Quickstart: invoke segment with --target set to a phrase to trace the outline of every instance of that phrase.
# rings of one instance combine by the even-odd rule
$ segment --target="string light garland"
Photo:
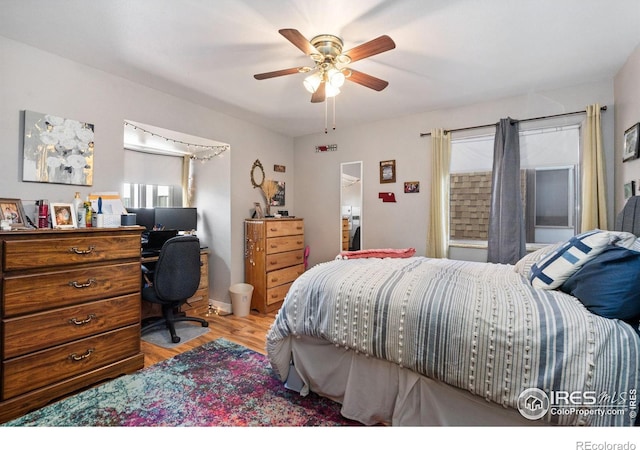
[[[229,144],[221,145],[209,145],[195,144],[163,136],[159,134],[145,129],[139,126],[126,121],[124,121],[125,126],[131,127],[136,130],[140,131],[151,136],[156,137],[175,144],[185,145],[188,149],[192,148],[199,152],[208,151],[214,152],[204,156],[200,156],[193,153],[189,153],[190,159],[203,162],[208,161],[230,149]]]

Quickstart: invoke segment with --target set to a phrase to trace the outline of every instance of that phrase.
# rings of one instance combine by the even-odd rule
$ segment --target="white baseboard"
[[[213,309],[224,313],[231,314],[232,312],[232,305],[229,303],[214,300],[210,299],[209,302]]]

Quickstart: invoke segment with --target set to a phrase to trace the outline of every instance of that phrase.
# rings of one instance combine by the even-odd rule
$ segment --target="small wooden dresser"
[[[251,308],[263,313],[278,310],[293,281],[304,272],[304,224],[301,218],[268,219],[245,219],[245,282],[251,284],[254,288],[251,304]]]
[[[1,330],[0,339],[1,357],[0,422],[6,422],[63,396],[105,380],[138,370],[144,366],[144,356],[140,350],[141,285],[140,252],[141,227],[14,231],[0,233],[1,293]]]

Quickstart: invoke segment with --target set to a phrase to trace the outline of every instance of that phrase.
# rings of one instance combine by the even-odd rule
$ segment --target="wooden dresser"
[[[349,223],[349,219],[347,218],[342,218],[342,251],[348,251],[350,246],[350,238]]]
[[[293,281],[304,272],[304,219],[296,218],[280,219],[245,219],[245,282],[253,285],[254,289],[251,304],[251,308],[263,313],[278,310]]]
[[[125,373],[131,373],[143,367],[144,357],[140,350],[141,285],[140,244],[141,227],[14,231],[0,233],[1,297],[1,357],[0,422],[5,422],[45,405],[55,399]]]

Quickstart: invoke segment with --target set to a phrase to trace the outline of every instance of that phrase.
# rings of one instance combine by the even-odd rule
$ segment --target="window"
[[[573,193],[574,183],[573,179],[574,167],[561,168],[535,169],[535,197],[535,227],[573,227]]]
[[[123,186],[122,198],[125,207],[136,208],[183,206],[182,195],[182,182],[183,160],[181,156],[162,155],[134,150],[125,149],[125,182]]]
[[[520,140],[522,193],[528,244],[552,243],[565,240],[576,233],[578,212],[579,179],[576,175],[579,168],[580,144],[580,129],[578,124],[565,126],[549,126],[520,130]],[[494,138],[494,133],[481,135],[453,138],[450,172],[450,241],[487,241],[489,215],[491,200],[491,180]]]
[[[152,185],[124,183],[123,194],[122,198],[125,207],[136,208],[168,207],[177,206],[182,206],[182,189],[178,189],[174,186],[158,185]]]

